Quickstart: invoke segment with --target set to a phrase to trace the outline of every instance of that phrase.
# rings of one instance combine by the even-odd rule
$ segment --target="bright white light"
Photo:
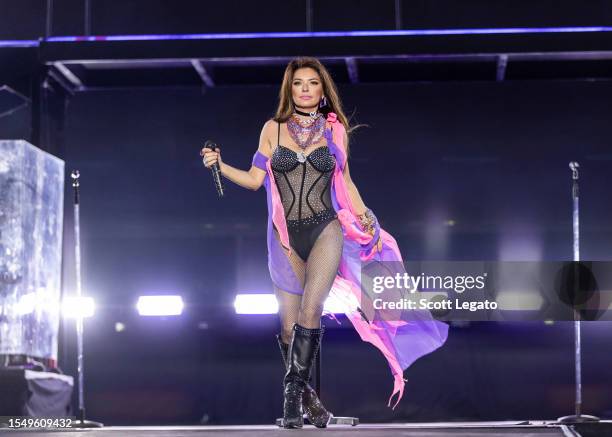
[[[502,310],[517,311],[536,311],[541,309],[543,305],[543,299],[537,290],[503,290],[498,293],[496,300],[498,304],[498,309]]]
[[[237,294],[235,298],[234,305],[236,314],[276,314],[278,311],[278,303],[274,294]]]
[[[175,295],[159,295],[155,296],[140,296],[137,303],[137,307],[138,311],[141,316],[176,316],[181,314],[184,308],[184,304],[181,296]]]
[[[234,303],[235,310],[236,314],[274,314],[278,313],[278,303],[274,294],[256,293],[251,293],[247,294],[237,294]],[[330,295],[326,300],[324,304],[324,312],[328,313],[343,314],[346,308],[351,308],[353,302],[344,302],[334,295]]]
[[[350,308],[350,306],[340,300],[336,295],[330,294],[324,303],[324,312],[338,314],[343,314],[347,308]]]
[[[35,309],[37,297],[36,293],[28,293],[21,296],[19,300],[15,306],[15,310],[16,314],[23,316],[32,313]]]
[[[68,318],[85,318],[93,316],[95,309],[95,303],[93,297],[85,297],[67,297],[63,299],[62,306],[62,313],[63,317]]]
[[[53,314],[57,313],[59,304],[55,299],[55,294],[50,292],[46,287],[40,287],[34,292],[30,292],[20,296],[19,300],[14,305],[14,311],[17,315],[24,316],[36,312],[44,312]]]

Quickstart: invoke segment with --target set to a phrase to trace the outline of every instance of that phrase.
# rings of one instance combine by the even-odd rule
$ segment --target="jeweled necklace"
[[[313,111],[307,113],[299,110],[295,109],[295,114],[292,115],[298,114],[310,118],[305,119],[305,120],[298,117],[295,118],[302,127],[306,127],[310,125],[315,122],[317,118],[321,115],[316,109]]]
[[[296,110],[296,111],[287,122],[287,127],[291,137],[300,148],[304,150],[309,146],[318,142],[319,142],[324,133],[325,121],[323,114],[315,111],[312,113],[306,115],[311,117],[310,120],[302,121],[297,114],[306,114]]]

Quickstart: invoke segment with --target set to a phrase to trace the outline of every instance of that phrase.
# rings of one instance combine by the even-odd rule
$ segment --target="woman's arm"
[[[351,178],[350,173],[348,159],[343,170],[343,174],[345,182],[349,195],[352,204],[357,215],[361,215],[365,213],[368,209],[360,195],[358,190]],[[345,132],[344,137],[345,144],[348,144],[348,137]]]
[[[350,174],[348,161],[347,161],[344,168],[343,173],[345,182],[351,202],[354,208],[355,214],[360,215],[364,214],[368,209],[360,195],[360,194],[356,186],[352,180]]]
[[[343,170],[343,174],[348,193],[356,215],[362,229],[366,232],[374,236],[376,235],[376,231],[380,226],[377,219],[372,210],[367,207],[363,201],[357,188],[351,178],[350,173],[348,159]],[[379,234],[376,246],[379,251],[382,249],[382,241]],[[348,144],[347,134],[345,132],[345,144]]]
[[[209,148],[202,148],[204,166],[208,168],[218,161],[221,173],[225,177],[238,185],[251,190],[258,190],[263,183],[266,173],[267,172],[253,165],[248,171],[241,170],[223,162],[220,153],[220,147],[214,152]],[[263,127],[260,136],[258,150],[266,156],[270,157],[271,151],[270,134],[273,127],[273,120],[268,120]]]

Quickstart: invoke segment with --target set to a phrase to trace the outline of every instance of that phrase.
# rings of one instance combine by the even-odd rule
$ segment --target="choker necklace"
[[[295,113],[296,113],[303,116],[308,116],[313,118],[318,114],[318,110],[315,110],[311,112],[310,113],[301,111],[296,108],[295,109]]]

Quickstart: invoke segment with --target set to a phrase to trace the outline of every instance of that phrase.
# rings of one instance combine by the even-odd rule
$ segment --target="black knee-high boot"
[[[310,378],[306,383],[302,399],[303,409],[309,422],[319,428],[326,428],[332,415],[323,405],[316,392],[310,384]],[[277,334],[276,336],[283,361],[284,368],[286,373],[287,367],[287,357],[289,345],[283,342],[281,334]],[[319,348],[322,341],[322,334],[319,343]]]
[[[303,425],[303,412],[302,399],[307,381],[310,379],[310,373],[319,347],[321,336],[324,330],[324,327],[312,329],[306,328],[296,323],[293,327],[291,340],[288,350],[288,361],[287,370],[284,379],[284,395],[283,416],[285,428],[301,428]]]

